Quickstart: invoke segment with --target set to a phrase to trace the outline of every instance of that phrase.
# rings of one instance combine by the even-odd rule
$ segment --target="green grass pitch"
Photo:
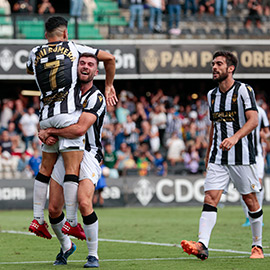
[[[255,260],[249,259],[251,247],[251,228],[244,228],[240,226],[245,220],[244,215],[240,206],[218,208],[218,216],[217,223],[212,233],[209,250],[209,257],[205,262],[183,252],[179,245],[182,239],[197,241],[198,225],[201,211],[201,207],[141,208],[111,208],[95,209],[99,219],[99,247],[100,269],[130,270],[135,269],[157,270],[162,269],[190,269],[194,270],[199,269],[234,269],[269,269],[270,265],[270,206],[264,206],[263,242],[265,258]],[[75,239],[71,240],[78,246],[76,252],[69,258],[67,266],[52,266],[60,247],[56,238],[48,240],[28,234],[28,227],[32,219],[32,211],[28,210],[22,211],[0,211],[0,269],[6,270],[17,269],[21,270],[42,269],[42,270],[59,268],[64,269],[82,269],[87,257],[86,242]],[[48,222],[48,213],[46,212],[45,217]],[[49,232],[53,233],[50,227]]]

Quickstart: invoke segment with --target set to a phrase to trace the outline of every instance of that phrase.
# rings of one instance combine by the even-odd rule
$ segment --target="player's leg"
[[[199,237],[198,242],[182,240],[181,244],[182,248],[186,253],[195,255],[202,260],[208,259],[208,247],[212,230],[216,224],[217,216],[217,206],[220,200],[222,194],[224,190],[227,191],[229,180],[229,176],[227,168],[225,166],[213,164],[209,164],[208,168],[204,187],[205,193],[204,203],[200,219],[199,228]]]
[[[261,187],[260,191],[256,193],[257,198],[260,205],[262,208],[263,204],[264,194],[263,183],[262,179],[264,178],[264,174],[265,166],[264,157],[262,156],[256,156],[256,163],[257,171],[259,179],[259,180]]]
[[[58,155],[57,153],[53,152],[48,152],[42,151],[42,161],[41,166],[39,172],[36,177],[34,182],[33,201],[33,208],[34,218],[30,225],[29,230],[39,236],[49,239],[51,239],[51,236],[47,229],[48,226],[44,220],[44,210],[46,202],[47,196],[47,192],[51,174]]]
[[[80,169],[80,179],[78,191],[78,198],[79,208],[81,212],[83,220],[87,246],[88,248],[88,252],[87,263],[83,266],[86,268],[99,267],[98,256],[98,220],[93,208],[93,198],[95,190],[95,186],[100,178],[101,176],[101,169],[98,161],[93,155],[86,151],[85,151],[82,163]]]
[[[258,175],[256,166],[254,165],[245,166],[241,165],[237,166],[230,166],[230,176],[236,188],[242,196],[243,199],[248,208],[250,224],[251,224],[252,236],[252,254],[250,258],[263,258],[262,243],[262,228],[263,212],[261,207],[256,197],[256,193],[260,191],[261,187]]]
[[[82,215],[84,226],[84,231],[86,236],[86,240],[88,251],[87,263],[83,266],[86,268],[97,267],[99,266],[98,257],[98,219],[96,214],[93,209],[93,205],[92,203],[95,187],[92,181],[88,179],[84,179],[79,182],[78,195],[79,208]]]
[[[54,169],[52,173],[52,178],[50,182],[49,210],[49,217],[52,228],[61,246],[60,251],[57,255],[55,260],[54,265],[63,265],[67,264],[67,260],[70,255],[76,250],[76,244],[72,243],[68,235],[63,234],[61,230],[66,221],[65,216],[63,212],[64,202],[63,186],[65,170],[64,169],[64,165],[61,156],[57,161],[55,165]]]
[[[250,226],[249,216],[248,211],[248,209],[243,199],[242,200],[242,196],[240,200],[242,207],[246,220],[245,219],[245,223],[242,224],[242,227],[246,227]]]
[[[242,197],[246,204],[248,208],[248,210],[250,222],[252,233],[252,241],[253,239],[252,246],[252,253],[250,257],[251,258],[264,258],[262,247],[262,231],[263,213],[262,209],[257,199],[256,194],[257,193],[249,193],[251,194],[242,195]]]
[[[63,158],[66,171],[64,179],[64,193],[66,208],[67,222],[63,228],[63,232],[70,234],[81,239],[85,239],[84,232],[81,237],[80,234],[83,230],[77,222],[77,214],[78,204],[77,195],[79,179],[79,173],[80,165],[83,155],[83,151],[69,151],[65,150],[67,151],[61,152]],[[78,237],[69,231],[74,230],[74,228],[80,229]],[[78,228],[77,227],[78,224]]]

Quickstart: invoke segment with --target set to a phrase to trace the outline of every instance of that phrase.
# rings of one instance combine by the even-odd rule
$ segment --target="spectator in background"
[[[168,0],[167,9],[168,9],[169,19],[168,25],[169,31],[169,33],[175,35],[179,35],[180,33],[179,25],[180,19],[181,9],[181,5],[180,1],[182,0]]]
[[[4,101],[3,99],[3,104],[1,114],[1,130],[0,134],[3,130],[7,130],[9,121],[12,119],[13,113],[14,102],[11,100],[5,99]]]
[[[25,153],[27,152],[23,152],[21,155],[20,159],[19,159],[17,167],[17,172],[18,170],[20,179],[28,179],[32,178],[32,174],[30,170],[29,169],[29,165],[28,167],[29,161],[29,156]]]
[[[104,156],[104,165],[111,170],[110,171],[109,177],[112,178],[118,178],[119,176],[118,171],[115,167],[117,160],[117,156],[115,151],[113,151],[113,149],[112,144],[108,143],[106,143],[104,149],[105,147]]]
[[[220,12],[222,9],[222,16],[224,16],[224,18],[227,14],[227,0],[215,0],[215,16],[219,17],[221,13]]]
[[[256,26],[257,28],[261,28],[262,15],[263,9],[260,0],[249,0],[247,5],[249,12],[249,13],[245,20],[245,27],[249,29],[251,27],[252,21]]]
[[[138,151],[137,156],[136,163],[138,170],[140,176],[144,176],[148,175],[149,172],[151,168],[151,155],[149,155],[149,152],[142,151]]]
[[[176,112],[175,108],[174,106],[167,108],[167,121],[166,126],[165,141],[166,141],[170,138],[171,138],[173,133],[176,132],[178,137],[182,138],[182,121],[179,115],[179,112]]]
[[[15,128],[15,123],[13,122],[9,122],[8,129],[8,131],[7,129],[11,142],[12,140],[12,144],[14,147],[14,151],[16,151],[17,152],[21,145],[21,138],[19,134],[17,132]]]
[[[264,12],[264,14],[267,18],[268,17],[270,16],[270,0],[262,0],[262,4]]]
[[[206,14],[204,13],[210,14],[214,14],[215,12],[215,0],[200,0],[198,4],[198,13],[201,15]]]
[[[141,131],[139,137],[139,142],[140,144],[144,143],[148,145],[149,149],[151,146],[150,147],[151,131],[151,127],[150,123],[146,120],[141,123]]]
[[[119,123],[118,123],[114,125],[114,127],[115,149],[116,151],[119,150],[122,143],[125,142],[125,137],[123,127],[123,125]]]
[[[94,20],[94,10],[96,9],[97,5],[96,6],[95,0],[85,0],[83,1],[84,7],[82,13],[83,13],[83,17],[85,17],[88,22],[92,23]]]
[[[10,138],[9,134],[7,130],[4,130],[1,135],[0,146],[0,153],[7,152],[11,154],[14,152],[14,148],[15,148]]]
[[[124,174],[126,169],[136,168],[136,164],[133,158],[130,147],[124,142],[120,145],[120,150],[119,150],[116,152],[117,156],[117,161],[115,165],[115,168],[118,169],[119,174],[122,175]]]
[[[153,32],[154,31],[158,33],[160,33],[162,30],[162,13],[165,9],[165,0],[147,0],[147,5],[148,5],[150,9],[149,26],[149,30]]]
[[[20,0],[16,2],[13,7],[13,12],[21,14],[29,14],[33,12],[33,7],[30,5],[29,0]]]
[[[136,107],[137,97],[133,95],[135,94],[131,93],[133,92],[127,91],[126,104],[127,102],[127,109],[129,110],[130,114],[134,114],[136,111]]]
[[[29,166],[30,171],[31,171],[33,178],[38,174],[41,162],[41,160],[42,158],[38,149],[34,149],[34,151],[33,155],[30,159],[28,164]]]
[[[196,1],[194,0],[185,0],[184,7],[184,15],[187,16],[188,14],[189,9],[191,9],[191,14],[193,15],[195,14],[197,10]]]
[[[12,156],[9,151],[3,151],[0,157],[0,166],[2,169],[2,178],[7,179],[15,179],[17,175],[17,162],[18,162],[17,158]]]
[[[15,127],[18,134],[21,134],[21,129],[19,127],[19,122],[21,118],[25,113],[24,107],[23,103],[21,99],[16,99],[14,103],[15,105],[15,110],[11,119],[12,122],[14,122],[16,127]]]
[[[132,113],[132,118],[136,125],[136,128],[141,129],[141,125],[142,121],[146,121],[148,118],[143,105],[141,102],[137,102],[139,103],[136,103],[136,111],[133,115]]]
[[[131,151],[133,152],[136,150],[137,146],[138,139],[138,135],[140,131],[140,130],[136,128],[136,124],[135,123],[130,115],[127,115],[127,122],[123,124],[123,126],[125,138],[126,143],[131,147]]]
[[[128,109],[127,110],[127,105],[125,101],[123,101],[120,99],[117,105],[116,111],[115,111],[117,119],[120,124],[122,124],[126,122],[127,122],[127,115],[131,114],[130,113]]]
[[[129,0],[130,4],[129,9],[130,7],[130,12],[129,27],[130,29],[134,29],[134,27],[136,19],[137,17],[137,25],[138,29],[143,29],[143,25],[144,25],[143,21],[144,5],[144,0]]]
[[[39,117],[36,115],[33,107],[29,107],[28,110],[28,112],[23,115],[19,122],[19,126],[22,132],[23,136],[23,138],[22,138],[25,143],[25,150],[27,150],[30,142],[33,142],[34,138],[35,137],[37,133],[37,129],[39,122]]]
[[[167,120],[166,114],[163,109],[163,105],[157,105],[153,107],[153,112],[151,112],[149,116],[151,123],[152,126],[156,126],[158,127],[159,137],[160,139],[160,143],[163,147],[164,143],[164,137],[166,128],[166,124]]]
[[[194,143],[192,142],[187,146],[187,150],[184,154],[184,161],[185,167],[188,171],[190,173],[194,174],[198,173],[199,165],[199,160],[200,160],[198,152]]]
[[[70,15],[73,17],[81,18],[82,11],[83,7],[83,0],[70,0]]]
[[[167,174],[168,165],[166,160],[165,160],[160,152],[155,152],[154,157],[154,161],[153,161],[155,168],[156,174],[159,176],[166,176]]]
[[[172,135],[172,137],[167,140],[166,144],[168,148],[167,157],[167,159],[173,167],[176,163],[180,162],[183,162],[182,152],[183,153],[185,149],[185,144],[183,140],[178,137],[176,132],[175,131]]]
[[[0,9],[3,9],[4,10],[4,14],[6,15],[10,15],[11,13],[11,9],[10,4],[8,0],[0,0]]]
[[[55,9],[54,8],[50,2],[49,0],[42,0],[42,3],[38,5],[38,14],[53,14],[55,13]]]
[[[107,124],[117,124],[118,122],[115,112],[115,107],[111,106],[110,105],[107,109],[107,112],[105,116],[104,122],[104,126],[105,128]]]

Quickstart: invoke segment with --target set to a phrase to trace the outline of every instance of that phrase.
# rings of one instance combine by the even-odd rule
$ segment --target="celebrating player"
[[[114,105],[117,101],[113,83],[115,72],[115,60],[114,56],[106,52],[89,47],[78,45],[68,40],[67,22],[64,18],[55,16],[48,19],[45,25],[46,30],[45,35],[48,40],[47,44],[34,47],[30,53],[29,59],[27,63],[27,71],[35,75],[36,82],[41,93],[40,114],[40,128],[43,129],[50,127],[61,128],[69,126],[77,122],[81,114],[80,94],[80,90],[77,84],[77,70],[79,55],[82,53],[87,52],[95,54],[104,64],[106,72],[105,93],[109,105]],[[34,219],[30,225],[29,230],[39,236],[50,239],[51,236],[47,229],[47,225],[44,219],[44,206],[46,201],[48,185],[53,168],[58,156],[59,151],[61,152],[65,166],[65,172],[64,189],[67,194],[72,193],[73,186],[78,182],[79,166],[83,156],[84,144],[84,137],[79,134],[76,138],[68,139],[58,136],[59,140],[55,145],[51,146],[44,144],[42,148],[42,161],[39,173],[36,177],[34,185],[34,200],[33,204],[34,212]],[[81,227],[74,223],[74,230],[79,234],[83,234]]]
[[[204,202],[199,227],[199,238],[198,242],[182,240],[180,244],[186,253],[195,255],[202,260],[208,259],[208,246],[212,230],[215,225],[217,217],[217,206],[223,192],[227,191],[230,178],[240,193],[248,208],[253,240],[251,254],[250,258],[254,259],[259,258],[264,258],[262,247],[262,227],[263,211],[257,200],[256,193],[260,191],[261,187],[257,173],[255,155],[255,151],[253,141],[253,130],[258,126],[258,116],[253,89],[248,85],[234,80],[233,75],[237,66],[237,59],[231,52],[223,51],[219,51],[213,54],[212,67],[213,80],[218,83],[219,86],[208,92],[208,99],[210,115],[210,119],[212,122],[209,138],[209,144],[206,156],[206,165],[207,171],[204,188],[205,193]]]
[[[67,197],[65,189],[63,194],[63,187],[65,171],[63,159],[60,155],[54,167],[50,184],[49,214],[51,225],[61,245],[60,253],[57,256],[54,265],[60,265],[67,264],[67,258],[74,252],[76,248],[75,244],[71,242],[70,238],[62,232],[62,227],[68,224],[62,211],[65,199],[67,218],[71,223],[77,222],[77,201],[78,201],[83,220],[87,246],[89,251],[88,253],[87,262],[84,266],[86,268],[99,267],[97,249],[98,251],[98,220],[93,208],[92,202],[96,184],[101,175],[101,169],[99,165],[103,158],[101,140],[101,132],[106,109],[105,100],[102,94],[93,83],[93,78],[98,74],[98,60],[95,55],[87,53],[83,53],[80,57],[78,69],[78,76],[81,88],[83,111],[78,123],[65,128],[60,129],[50,128],[46,130],[41,130],[39,134],[40,138],[48,143],[54,142],[52,136],[61,136],[69,138],[77,137],[80,134],[85,134],[86,141],[83,159],[81,164],[80,171],[79,184],[75,183],[71,193]]]

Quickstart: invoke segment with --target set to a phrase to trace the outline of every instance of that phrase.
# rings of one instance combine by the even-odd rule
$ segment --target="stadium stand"
[[[241,3],[241,8],[236,5],[232,1],[228,1],[228,14],[226,17],[213,15],[208,13],[185,14],[183,5],[182,8],[179,27],[179,31],[169,31],[168,26],[168,14],[166,9],[163,13],[162,24],[162,28],[161,32],[150,32],[148,26],[149,14],[149,10],[145,4],[144,13],[144,28],[139,31],[136,27],[132,30],[128,28],[130,13],[128,5],[129,1],[121,1],[124,3],[120,8],[116,0],[95,0],[95,8],[91,20],[85,18],[85,15],[80,18],[71,18],[69,14],[60,14],[69,19],[70,38],[75,39],[106,39],[145,38],[158,38],[165,39],[169,38],[188,39],[212,39],[227,38],[240,39],[244,38],[257,39],[268,39],[270,35],[269,31],[270,27],[270,19],[268,15],[261,14],[261,27],[258,28],[254,25],[248,28],[244,27],[248,12],[247,5]],[[25,18],[18,14],[4,15],[4,10],[0,8],[0,38],[11,37],[15,38],[36,39],[43,39],[43,32],[44,27],[43,22],[47,16],[39,16],[35,13],[29,14]]]

